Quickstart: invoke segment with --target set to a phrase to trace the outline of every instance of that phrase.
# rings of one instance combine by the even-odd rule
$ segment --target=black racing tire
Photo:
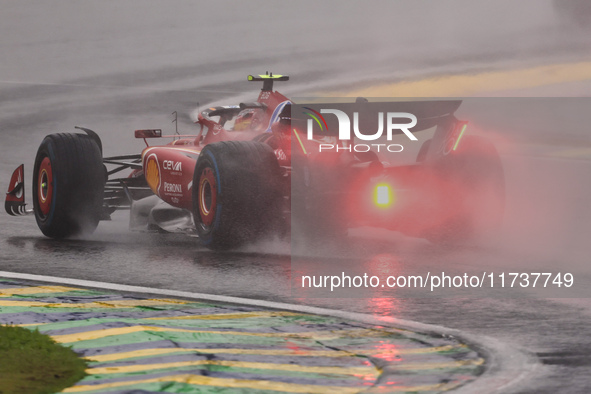
[[[193,180],[193,215],[197,232],[203,244],[210,249],[219,250],[233,249],[260,239],[279,229],[281,218],[282,185],[280,168],[273,149],[267,144],[254,141],[224,141],[207,145],[201,152],[196,164]]]
[[[35,161],[33,179],[34,212],[38,226],[44,235],[53,238],[66,238],[80,236],[94,232],[102,215],[104,191],[104,186],[106,181],[100,149],[92,139],[86,135],[69,133],[60,133],[46,136],[39,147]]]
[[[434,173],[438,179],[443,179],[448,187],[440,196],[439,210],[442,214],[454,212],[435,228],[428,229],[424,234],[425,238],[435,243],[452,244],[464,244],[498,232],[502,224],[505,205],[505,183],[503,166],[497,150],[493,144],[488,139],[478,136],[464,136],[457,150],[432,163]]]

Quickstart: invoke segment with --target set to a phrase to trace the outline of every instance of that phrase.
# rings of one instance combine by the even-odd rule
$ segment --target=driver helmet
[[[254,129],[256,124],[255,116],[258,110],[250,108],[251,109],[245,109],[240,112],[237,116],[234,124],[233,131],[241,131],[245,130]]]

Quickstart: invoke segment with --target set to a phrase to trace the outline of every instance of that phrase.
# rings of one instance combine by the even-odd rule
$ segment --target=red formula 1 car
[[[417,114],[413,133],[428,129],[435,130],[432,138],[423,141],[415,162],[402,165],[385,165],[379,152],[338,140],[322,116],[326,129],[316,133],[309,128],[312,121],[290,114],[301,109],[273,88],[273,82],[289,80],[287,76],[269,74],[247,79],[264,83],[257,101],[231,106],[211,107],[199,113],[196,136],[164,136],[160,129],[136,130],[135,137],[144,139],[147,146],[141,153],[114,157],[104,157],[100,137],[90,129],[78,128],[85,133],[52,134],[45,137],[38,150],[33,171],[33,210],[25,208],[23,165],[15,169],[4,205],[10,215],[33,214],[42,233],[51,238],[71,237],[94,231],[100,220],[108,220],[115,210],[131,209],[130,227],[134,229],[155,229],[196,232],[204,245],[213,249],[229,249],[269,236],[290,236],[294,239],[318,240],[318,235],[343,235],[351,226],[362,225],[380,226],[436,241],[464,240],[499,224],[504,206],[504,180],[502,166],[494,146],[484,138],[465,134],[466,123],[455,118],[454,113],[461,101],[389,102],[398,113]],[[169,144],[149,146],[148,139],[173,138]],[[363,107],[367,101],[359,98],[356,103]],[[312,116],[318,125],[323,126],[318,117]]]

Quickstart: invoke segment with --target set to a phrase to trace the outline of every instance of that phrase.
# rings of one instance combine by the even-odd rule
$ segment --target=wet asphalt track
[[[133,129],[157,127],[172,131],[170,112],[178,111],[180,132],[191,130],[190,113],[199,104],[256,93],[259,88],[243,82],[246,74],[269,70],[290,74],[294,81],[281,90],[288,94],[312,93],[325,83],[341,87],[360,74],[399,77],[540,64],[579,59],[588,47],[580,38],[557,32],[550,21],[550,11],[541,7],[538,18],[530,18],[528,24],[518,24],[528,9],[518,9],[501,21],[504,30],[485,25],[479,13],[463,19],[465,31],[443,23],[436,38],[428,30],[439,17],[429,12],[421,30],[412,25],[377,23],[360,32],[349,29],[359,11],[369,27],[370,15],[348,2],[340,17],[327,19],[336,4],[324,4],[318,13],[307,13],[305,23],[286,16],[301,13],[311,4],[305,3],[278,16],[271,9],[257,14],[248,8],[222,11],[213,2],[199,6],[179,2],[175,7],[156,2],[149,7],[132,2],[122,3],[116,13],[95,4],[93,12],[65,1],[50,10],[28,2],[3,4],[0,44],[5,55],[0,74],[0,185],[4,190],[11,171],[23,161],[28,178],[40,139],[47,133],[71,131],[75,125],[90,127],[101,134],[107,154],[120,154],[139,151],[144,143],[132,139]],[[512,389],[516,392],[586,392],[591,383],[591,304],[588,298],[551,300],[547,299],[487,298],[468,296],[460,298],[397,298],[380,290],[364,298],[294,298],[290,293],[290,260],[287,243],[273,243],[234,253],[218,254],[202,248],[195,239],[177,235],[128,233],[126,214],[116,215],[113,222],[100,224],[97,234],[89,239],[56,242],[41,237],[33,218],[12,218],[0,212],[0,266],[2,270],[309,304],[433,323],[497,338],[538,356],[542,363],[530,380]],[[503,152],[510,196],[505,236],[501,240],[476,248],[446,250],[394,234],[378,232],[371,242],[357,232],[350,237],[354,255],[339,259],[343,268],[365,266],[377,256],[387,255],[401,267],[413,266],[419,272],[436,269],[485,271],[565,266],[577,268],[577,278],[588,281],[591,226],[591,164],[587,152],[564,153],[573,148],[589,148],[583,124],[580,138],[567,146],[537,144]],[[417,34],[403,42],[384,38],[383,29],[392,37],[407,29],[415,29]],[[372,42],[352,55],[349,45]],[[319,23],[330,33],[315,41]],[[564,95],[572,85],[550,86]],[[407,4],[405,10],[415,16],[422,12]],[[270,34],[281,27],[287,32],[282,36]],[[218,36],[216,28],[222,23],[226,31]],[[217,18],[208,18],[205,11],[216,13]],[[395,59],[398,69],[393,73],[391,65]],[[507,46],[510,37],[519,37]]]

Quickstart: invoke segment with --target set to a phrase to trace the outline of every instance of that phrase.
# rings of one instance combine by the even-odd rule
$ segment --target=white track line
[[[459,388],[456,392],[461,393],[497,393],[506,392],[521,382],[540,365],[536,357],[490,337],[475,335],[437,325],[427,324],[389,317],[385,317],[309,306],[243,298],[145,287],[40,275],[0,271],[0,277],[70,285],[117,291],[169,296],[187,299],[202,300],[253,306],[341,318],[376,325],[389,325],[398,328],[430,334],[441,335],[455,337],[474,348],[486,358],[486,371],[472,383]]]

